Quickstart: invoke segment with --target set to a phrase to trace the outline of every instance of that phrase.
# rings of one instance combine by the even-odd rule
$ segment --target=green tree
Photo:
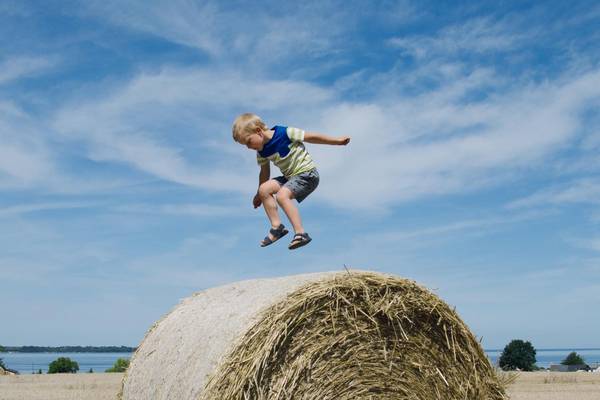
[[[585,364],[585,362],[583,358],[575,352],[571,352],[565,359],[561,361],[562,366],[563,365],[580,365]]]
[[[115,362],[112,368],[107,369],[105,372],[125,372],[125,371],[129,366],[129,360],[122,358],[118,358]]]
[[[69,358],[64,357],[60,357],[54,361],[49,364],[48,374],[61,373],[75,373],[79,370],[79,366],[77,362],[73,361]]]
[[[4,369],[6,369],[6,367],[4,363],[2,358],[0,358],[0,367]]]
[[[531,371],[536,369],[535,362],[536,364],[536,351],[529,341],[517,340],[512,340],[504,349],[500,357],[499,362],[500,367],[504,370],[514,370],[519,369],[525,371]]]
[[[0,353],[5,352],[6,352],[5,346],[4,348],[1,344],[0,346]]]

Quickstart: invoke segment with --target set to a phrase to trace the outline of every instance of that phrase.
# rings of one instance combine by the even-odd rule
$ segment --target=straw
[[[306,399],[505,399],[504,390],[480,345],[459,316],[440,299],[412,281],[374,273],[343,273],[328,279],[306,285],[263,312],[262,317],[245,335],[210,379],[200,399],[251,399],[255,400]]]
[[[453,309],[426,289],[412,281],[384,274],[360,271],[345,271],[238,283],[201,292],[185,300],[150,330],[136,352],[123,382],[122,399],[127,400],[141,399],[256,400],[398,399],[415,400],[442,399],[446,400],[505,399],[504,382],[500,381],[479,343]]]

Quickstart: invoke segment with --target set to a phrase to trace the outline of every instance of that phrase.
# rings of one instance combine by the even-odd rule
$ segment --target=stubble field
[[[75,374],[1,376],[0,377],[0,400],[115,400],[120,387],[123,374],[119,373],[102,373],[86,374]],[[509,386],[508,390],[511,400],[600,400],[600,373],[584,373],[530,372],[519,374],[514,383]]]

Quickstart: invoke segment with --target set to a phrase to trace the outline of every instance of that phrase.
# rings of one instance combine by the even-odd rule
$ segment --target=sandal
[[[263,240],[260,245],[261,247],[265,247],[275,242],[288,233],[288,232],[287,228],[286,230],[283,224],[280,224],[278,228],[274,228],[270,229],[269,233],[273,236],[273,240],[268,236],[266,236]]]
[[[299,233],[295,234],[293,239],[288,248],[291,250],[304,246],[310,242],[312,240],[308,234],[309,233]]]

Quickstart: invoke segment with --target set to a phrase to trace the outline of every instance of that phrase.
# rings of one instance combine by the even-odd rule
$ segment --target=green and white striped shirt
[[[274,131],[273,137],[265,144],[262,150],[257,152],[257,161],[260,166],[264,165],[270,161],[274,163],[281,171],[286,178],[306,172],[307,172],[317,167],[303,144],[305,131],[292,127],[276,126],[272,128]]]

